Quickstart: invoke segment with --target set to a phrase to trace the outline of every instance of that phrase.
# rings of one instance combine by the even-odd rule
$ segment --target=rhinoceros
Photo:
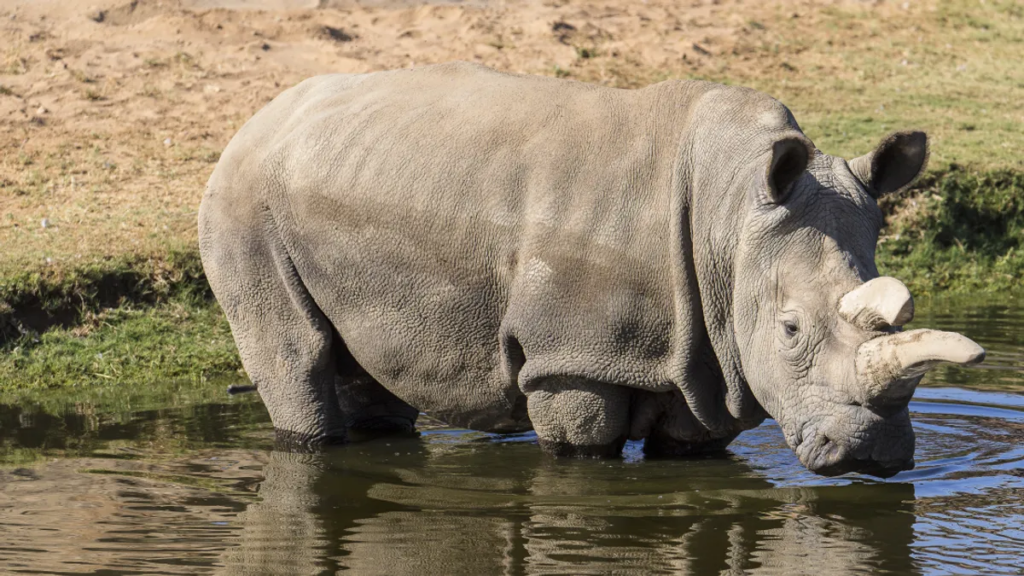
[[[637,90],[614,89],[568,80],[502,73],[475,64],[455,63],[404,70],[313,77],[285,91],[249,120],[227,146],[208,183],[199,212],[200,255],[212,289],[227,317],[245,369],[263,399],[281,442],[299,447],[346,441],[355,431],[412,431],[420,411],[456,426],[491,432],[535,430],[541,449],[557,456],[604,457],[619,455],[627,439],[642,440],[649,456],[681,456],[722,451],[739,433],[773,417],[803,465],[824,476],[856,471],[885,477],[913,466],[914,436],[907,405],[924,372],[939,362],[980,363],[985,350],[963,335],[926,329],[902,331],[915,309],[906,285],[877,271],[873,256],[883,218],[876,199],[906,189],[926,167],[927,135],[915,131],[890,134],[872,152],[849,161],[817,151],[784,104],[758,91],[700,81],[667,81]]]

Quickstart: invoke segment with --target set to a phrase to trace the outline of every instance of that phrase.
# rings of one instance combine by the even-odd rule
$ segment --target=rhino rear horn
[[[839,313],[842,318],[854,325],[866,330],[882,330],[892,327],[899,327],[911,321],[914,315],[914,301],[907,287],[900,281],[891,277],[876,277],[848,293],[840,300]]]

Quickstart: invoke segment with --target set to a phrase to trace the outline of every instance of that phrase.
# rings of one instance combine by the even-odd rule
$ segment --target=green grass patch
[[[226,321],[220,310],[213,301],[178,298],[161,304],[137,307],[127,304],[120,307],[87,314],[76,325],[49,329],[41,334],[31,333],[6,341],[0,355],[0,381],[5,391],[53,387],[70,387],[101,384],[124,386],[148,385],[157,380],[183,380],[202,381],[214,376],[239,371],[241,364]]]
[[[928,174],[908,195],[882,201],[889,222],[878,248],[876,260],[882,273],[903,279],[915,295],[964,294],[981,292],[1020,294],[1024,289],[1024,173],[1015,171],[976,172],[955,167],[944,174]]]
[[[156,381],[177,380],[200,382],[219,375],[236,374],[242,367],[226,320],[208,287],[197,248],[171,250],[162,258],[129,255],[89,261],[78,266],[47,266],[0,273],[0,392],[46,388],[102,385],[131,387]]]
[[[54,326],[80,324],[88,314],[130,303],[136,305],[152,305],[177,300],[183,302],[196,302],[213,298],[206,281],[197,248],[187,249],[172,249],[160,258],[127,254],[62,266],[0,267],[0,342],[44,331]]]

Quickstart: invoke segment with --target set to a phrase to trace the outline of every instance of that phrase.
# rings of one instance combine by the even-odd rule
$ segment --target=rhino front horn
[[[877,277],[846,294],[840,301],[839,310],[841,317],[852,324],[867,330],[881,330],[891,327],[899,327],[911,321],[914,315],[914,302],[909,290],[901,281],[891,277]]]
[[[921,376],[936,365],[943,362],[967,365],[980,363],[985,358],[985,350],[971,339],[956,333],[925,329],[918,329],[874,338],[862,344],[858,349],[856,359],[857,374],[865,395],[865,402],[883,403],[908,401]]]

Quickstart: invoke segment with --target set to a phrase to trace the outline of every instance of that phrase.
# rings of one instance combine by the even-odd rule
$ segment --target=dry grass
[[[757,2],[746,0],[684,5],[674,0],[511,2],[487,10],[444,5],[397,9],[328,9],[284,12],[187,10],[169,2],[108,0],[102,24],[85,18],[94,1],[44,1],[0,10],[0,257],[0,281],[13,274],[73,267],[126,255],[158,258],[172,249],[191,250],[195,245],[195,213],[205,182],[221,150],[243,121],[282,89],[313,73],[374,70],[458,59],[476,60],[506,70],[562,76],[629,88],[668,78],[703,78],[758,87],[787,103],[812,139],[825,151],[850,156],[866,152],[887,130],[918,126],[933,134],[933,167],[955,162],[981,168],[1024,169],[1024,69],[1019,65],[1024,37],[1024,9],[1015,0],[887,2]]]

